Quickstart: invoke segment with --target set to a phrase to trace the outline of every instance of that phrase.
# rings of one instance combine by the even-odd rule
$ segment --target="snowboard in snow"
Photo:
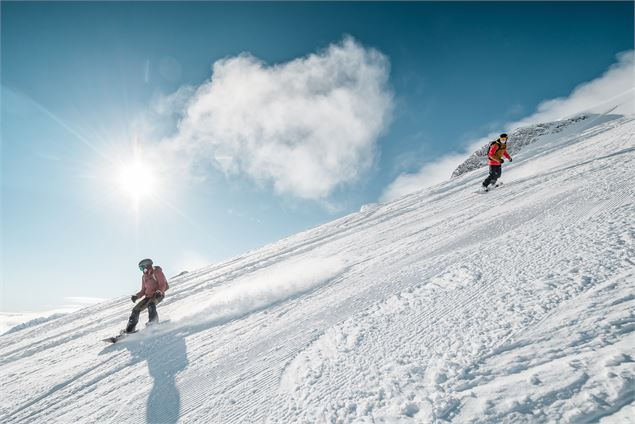
[[[501,188],[499,187],[503,186],[503,182],[497,182],[494,186],[490,185],[487,190],[486,190],[481,187],[476,193],[481,194],[485,194],[497,188]]]
[[[131,334],[138,332],[138,330],[135,330],[134,332],[128,333],[123,332],[118,335],[111,337],[109,337],[101,340],[107,343],[113,343],[113,344],[121,340]]]
[[[118,335],[111,337],[106,338],[101,340],[107,343],[116,343],[121,340],[132,334],[139,332],[139,329],[129,333],[122,332]],[[152,333],[153,330],[165,324],[170,322],[169,318],[168,320],[164,320],[154,324],[146,324],[146,328],[143,333],[147,332]]]

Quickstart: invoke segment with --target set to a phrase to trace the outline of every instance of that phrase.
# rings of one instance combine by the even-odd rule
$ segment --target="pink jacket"
[[[152,297],[157,290],[161,292],[162,295],[164,295],[167,288],[167,281],[165,276],[160,266],[154,266],[152,271],[143,274],[142,278],[142,282],[141,289],[136,295],[138,297],[144,296],[147,297]]]

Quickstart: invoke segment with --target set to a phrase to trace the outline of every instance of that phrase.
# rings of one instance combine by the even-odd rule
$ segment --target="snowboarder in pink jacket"
[[[153,261],[150,259],[143,259],[139,264],[139,269],[143,272],[140,291],[130,297],[134,304],[140,298],[144,297],[140,302],[135,305],[130,316],[125,332],[128,333],[134,332],[139,319],[139,315],[144,309],[148,308],[149,324],[158,323],[157,304],[162,301],[168,288],[167,280],[160,266],[153,266]]]

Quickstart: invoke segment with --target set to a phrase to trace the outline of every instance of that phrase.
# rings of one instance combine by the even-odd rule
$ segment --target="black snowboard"
[[[122,331],[119,335],[103,339],[101,340],[107,343],[115,343],[125,338],[129,335],[139,332],[139,329],[136,329],[135,331],[128,333]],[[151,334],[157,328],[162,325],[164,325],[170,322],[169,318],[167,320],[161,320],[163,321],[152,323],[154,324],[147,323],[144,332],[148,332]]]
[[[480,189],[475,193],[480,194],[485,194],[489,192],[494,190],[494,189],[502,187],[504,185],[503,182],[498,182],[494,185],[490,185],[487,190]]]
[[[135,333],[139,330],[135,330],[134,332],[128,333],[123,332],[116,336],[110,337],[101,340],[107,343],[113,343],[113,344],[123,339],[129,335]]]

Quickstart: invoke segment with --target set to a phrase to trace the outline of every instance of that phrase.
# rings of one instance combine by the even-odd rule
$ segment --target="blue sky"
[[[511,123],[532,115],[544,100],[570,96],[575,87],[601,77],[618,59],[617,54],[633,49],[633,6],[632,2],[494,3],[119,3],[2,3],[2,287],[0,311],[46,310],[69,304],[68,297],[113,297],[135,292],[139,283],[138,260],[149,255],[170,274],[225,259],[357,210],[362,204],[377,201],[400,174],[412,173]],[[141,156],[155,177],[154,193],[126,193],[119,182],[121,169]],[[281,150],[297,142],[296,148],[286,160]]]

